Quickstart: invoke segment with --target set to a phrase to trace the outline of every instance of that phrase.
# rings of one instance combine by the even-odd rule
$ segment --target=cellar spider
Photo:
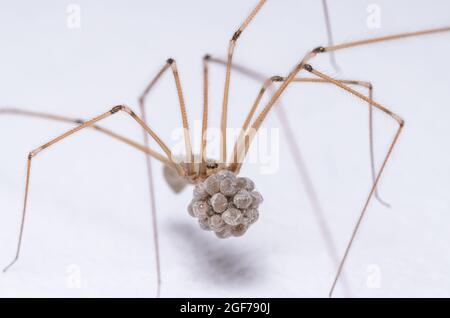
[[[152,182],[152,171],[151,158],[161,162],[176,177],[170,181],[195,185],[194,198],[188,208],[190,214],[198,219],[202,229],[214,231],[218,237],[242,236],[258,218],[258,208],[262,201],[262,196],[256,190],[252,180],[238,176],[255,136],[270,112],[280,99],[287,87],[293,83],[303,83],[330,84],[369,104],[369,117],[371,161],[373,184],[368,194],[350,237],[343,256],[338,263],[338,268],[328,295],[332,296],[369,205],[373,197],[386,205],[377,194],[377,186],[404,127],[404,120],[398,115],[385,106],[373,100],[373,87],[369,82],[354,80],[336,79],[313,67],[311,63],[316,56],[325,53],[330,54],[331,63],[337,68],[333,53],[339,50],[376,43],[450,31],[450,27],[431,29],[392,35],[333,45],[330,24],[325,0],[323,0],[329,45],[314,48],[305,55],[300,60],[286,76],[273,76],[266,79],[247,116],[229,157],[226,132],[228,125],[228,104],[232,69],[261,81],[262,76],[257,72],[233,63],[234,52],[240,37],[268,0],[260,0],[230,39],[227,59],[224,60],[205,55],[203,66],[204,99],[202,120],[201,147],[198,161],[193,153],[186,107],[182,87],[175,60],[170,58],[140,96],[139,101],[141,115],[136,114],[131,108],[125,105],[118,105],[89,121],[11,108],[0,109],[0,114],[11,114],[28,116],[77,124],[77,126],[28,153],[27,159],[25,189],[21,222],[15,259],[4,269],[5,273],[19,258],[24,230],[27,208],[32,161],[39,153],[86,128],[91,128],[129,145],[146,154],[152,204],[153,227],[157,269],[157,296],[160,292],[161,280],[155,204]],[[185,156],[182,160],[178,160],[167,145],[150,127],[147,120],[145,105],[146,98],[157,81],[168,69],[172,72],[176,87],[181,114],[184,136]],[[220,157],[217,161],[206,158],[208,118],[208,73],[208,64],[213,63],[226,66],[226,70],[220,127],[221,133]],[[372,115],[373,109],[379,110],[396,122],[398,126],[386,152],[380,168],[376,171],[373,158]],[[144,131],[144,145],[97,125],[100,121],[118,113],[123,113],[132,118]],[[264,95],[269,89],[273,94],[258,114],[257,112]],[[368,89],[368,94],[364,95],[351,87],[353,85],[363,86]],[[149,148],[150,137],[157,143],[163,153]],[[310,184],[308,196],[313,203],[317,201]],[[309,73],[311,77],[298,77],[301,72]],[[274,89],[272,83],[280,83],[278,88]],[[334,245],[328,249],[335,254]],[[295,148],[295,143],[290,142],[291,147]],[[323,234],[327,234],[326,225]]]

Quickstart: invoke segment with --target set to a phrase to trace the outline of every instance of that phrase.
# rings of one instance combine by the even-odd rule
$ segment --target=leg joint
[[[112,113],[110,114],[114,114],[120,111],[125,111],[126,107],[127,106],[122,105],[118,105],[114,107],[113,107],[110,112]]]
[[[313,67],[309,64],[304,64],[303,67],[306,71],[311,72],[313,71]]]
[[[242,31],[241,30],[237,30],[233,35],[231,41],[236,42],[242,33]]]
[[[284,78],[280,76],[272,76],[270,79],[271,82],[283,82],[284,80]]]
[[[317,54],[320,53],[324,53],[326,51],[325,47],[319,46],[312,50],[312,52]]]

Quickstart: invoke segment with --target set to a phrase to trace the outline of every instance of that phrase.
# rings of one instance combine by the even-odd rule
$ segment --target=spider
[[[242,166],[248,154],[251,144],[270,111],[277,105],[286,88],[293,83],[305,83],[328,84],[347,92],[368,104],[370,129],[372,132],[372,113],[374,108],[384,113],[398,124],[397,130],[390,143],[380,168],[376,172],[373,162],[373,150],[371,146],[371,165],[373,177],[373,184],[352,232],[344,254],[338,263],[338,268],[329,292],[331,297],[340,278],[351,248],[372,198],[376,198],[384,204],[377,192],[377,186],[404,127],[405,122],[401,117],[385,106],[373,100],[373,87],[369,82],[350,80],[336,79],[319,70],[310,63],[317,55],[330,54],[332,64],[337,68],[333,53],[337,51],[370,44],[450,31],[450,27],[431,29],[392,35],[333,45],[326,1],[323,2],[329,42],[327,46],[316,47],[303,56],[300,60],[286,76],[274,76],[267,78],[255,71],[233,63],[234,52],[240,37],[267,2],[267,0],[260,0],[237,30],[233,34],[229,42],[228,55],[225,60],[206,55],[203,60],[203,93],[204,97],[200,153],[197,159],[193,153],[186,107],[180,78],[175,59],[169,59],[145,89],[139,99],[140,115],[125,105],[117,105],[100,115],[88,121],[12,108],[0,108],[0,113],[22,115],[76,124],[77,126],[28,153],[22,217],[16,253],[12,261],[4,270],[5,272],[19,260],[26,217],[32,161],[39,153],[86,128],[91,128],[129,145],[146,154],[150,184],[152,179],[151,157],[164,165],[166,179],[176,192],[180,191],[186,184],[194,185],[194,197],[187,210],[192,216],[197,218],[201,229],[215,232],[218,237],[223,238],[242,236],[258,218],[260,205],[263,201],[262,195],[256,190],[254,182],[250,179],[239,175]],[[176,86],[184,135],[185,156],[181,160],[173,155],[172,151],[150,127],[147,120],[145,104],[147,96],[163,74],[171,70]],[[240,133],[230,154],[227,148],[228,106],[232,70],[264,82],[244,122]],[[225,66],[226,70],[220,127],[221,133],[220,158],[214,161],[206,157],[208,118],[209,66],[210,62]],[[102,120],[119,113],[123,113],[132,118],[143,130],[143,145],[98,125]],[[157,295],[159,296],[161,283],[159,250],[153,194],[151,185],[153,226],[158,280],[157,287]],[[164,153],[157,152],[149,147],[150,137],[156,142]],[[271,97],[261,110],[257,113],[264,96],[270,90]],[[368,94],[364,95],[351,87],[353,85],[363,86],[368,89]],[[311,77],[299,77],[300,72],[309,73]],[[313,191],[309,195],[312,202],[316,201]],[[277,89],[273,87],[274,82],[280,84]],[[295,142],[290,142],[291,147],[295,149]],[[334,247],[330,246],[330,252],[335,253]],[[372,133],[369,140],[372,146]],[[324,234],[328,234],[325,226]]]

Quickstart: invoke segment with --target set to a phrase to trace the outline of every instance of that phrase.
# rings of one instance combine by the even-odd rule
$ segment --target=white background
[[[200,118],[202,105],[201,58],[206,52],[224,58],[229,39],[256,1],[203,1],[76,1],[81,9],[81,28],[69,29],[66,25],[68,1],[1,1],[0,104],[88,119],[124,102],[136,109],[139,94],[169,56],[177,60],[192,122]],[[336,55],[342,71],[336,74],[325,55],[313,60],[313,66],[336,77],[372,81],[376,99],[406,119],[406,127],[380,185],[380,194],[393,205],[389,210],[373,200],[346,266],[347,292],[339,282],[335,296],[380,297],[450,296],[450,257],[448,252],[450,212],[450,153],[448,149],[450,92],[449,33],[343,50]],[[28,217],[21,260],[6,274],[0,274],[0,297],[53,296],[64,297],[97,296],[154,297],[156,282],[145,158],[142,154],[93,131],[84,131],[44,152],[34,159]],[[166,186],[159,163],[154,163],[161,246],[163,297],[257,297],[261,296],[326,297],[336,269],[303,186],[277,116],[273,112],[265,127],[280,128],[279,170],[272,174],[262,174],[259,164],[248,164],[241,173],[252,178],[265,198],[260,219],[243,238],[222,241],[199,229],[185,209],[192,195],[190,188],[177,196]],[[319,197],[340,256],[370,187],[367,122],[367,105],[330,85],[294,84],[283,97],[284,106]],[[321,3],[316,0],[269,1],[238,42],[235,61],[270,75],[286,75],[308,50],[327,43]],[[68,129],[70,125],[4,115],[0,117],[0,265],[7,265],[14,255],[23,195],[26,153]],[[329,0],[335,43],[449,25],[449,1],[385,1]],[[172,75],[166,76],[149,99],[151,126],[169,142],[171,133],[180,123]],[[230,102],[230,127],[238,126],[259,89],[260,84],[233,73]],[[392,119],[376,112],[376,156],[379,165],[395,129]],[[212,65],[211,86],[212,125],[218,125],[225,69]],[[141,130],[123,114],[105,121],[105,126],[141,141]],[[368,5],[374,3],[381,8],[381,29],[369,29],[366,24]],[[75,272],[81,279],[81,288],[71,288]]]

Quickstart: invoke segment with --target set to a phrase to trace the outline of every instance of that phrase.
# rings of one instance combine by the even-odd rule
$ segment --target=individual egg
[[[241,236],[245,234],[248,228],[248,226],[244,224],[238,224],[238,225],[231,227],[230,232],[233,236],[237,237]]]
[[[239,190],[236,183],[234,179],[226,177],[220,181],[220,191],[223,195],[228,196],[233,196]]]
[[[195,216],[199,218],[203,218],[208,216],[208,211],[210,208],[208,204],[204,201],[197,201],[193,203],[193,212]]]
[[[263,202],[263,198],[261,194],[257,191],[253,191],[249,194],[251,195],[253,199],[252,202],[251,207],[256,208]]]
[[[212,230],[216,232],[220,232],[224,230],[226,224],[225,223],[220,215],[216,214],[209,218],[209,226]]]
[[[253,199],[249,192],[245,190],[241,190],[235,194],[233,200],[234,205],[239,209],[247,209],[252,203]]]
[[[209,195],[213,195],[219,192],[220,188],[220,182],[219,177],[218,179],[216,175],[211,175],[204,181],[203,185],[206,191]]]
[[[228,207],[228,201],[226,197],[221,193],[217,193],[213,195],[210,200],[210,203],[212,207],[215,212],[220,213],[224,212]]]
[[[241,221],[242,214],[238,209],[230,208],[223,212],[222,214],[222,218],[224,221],[226,223],[232,226],[238,225]]]

